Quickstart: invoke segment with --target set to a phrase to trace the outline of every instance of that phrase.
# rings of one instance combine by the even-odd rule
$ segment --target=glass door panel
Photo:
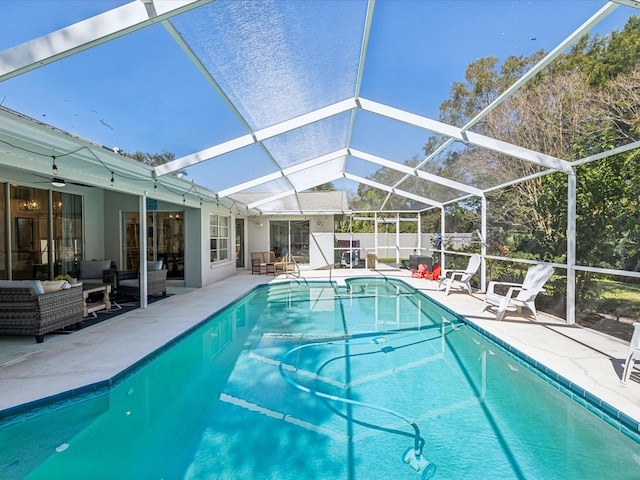
[[[272,249],[277,257],[281,257],[290,252],[299,264],[309,264],[309,221],[304,220],[302,221],[270,221],[270,242]]]
[[[8,211],[6,203],[6,184],[0,182],[0,280],[5,280],[9,278],[8,265],[8,247],[7,242],[6,219],[6,215]]]
[[[184,279],[184,216],[183,212],[153,212],[155,218],[153,222],[149,222],[148,227],[153,226],[153,232],[156,239],[156,244],[153,252],[150,245],[149,252],[150,260],[163,260],[168,270],[167,277],[175,279]]]
[[[184,279],[184,212],[149,212],[147,220],[147,237],[148,261],[162,260],[168,270],[167,277],[174,279]],[[124,249],[123,256],[125,260],[126,269],[139,269],[140,259],[139,234],[140,229],[138,212],[124,212],[124,232],[125,238],[123,242]]]
[[[66,274],[77,270],[79,260],[83,258],[83,254],[82,247],[83,243],[82,226],[82,196],[58,192],[52,192],[53,216],[53,240],[52,261],[55,266],[55,275]],[[45,256],[43,253],[43,261]]]
[[[302,220],[304,221],[291,221],[290,224],[291,239],[290,244],[290,251],[299,264],[309,264],[309,236],[310,230],[308,221]]]
[[[12,278],[17,280],[22,279],[49,279],[49,268],[48,253],[49,237],[49,210],[48,191],[32,188],[16,186],[11,188],[10,196],[11,206],[11,222],[12,230],[11,241],[12,263]]]
[[[236,219],[235,238],[235,249],[236,267],[240,268],[244,267],[245,262],[244,261],[244,219]]]

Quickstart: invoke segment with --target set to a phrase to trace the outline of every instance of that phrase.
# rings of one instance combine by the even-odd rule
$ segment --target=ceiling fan
[[[51,177],[36,174],[32,175],[48,180],[46,181],[39,181],[34,183],[49,183],[53,186],[58,187],[63,187],[68,184],[73,185],[93,188],[93,185],[84,184],[84,183],[70,181],[66,181],[64,178],[55,176]]]

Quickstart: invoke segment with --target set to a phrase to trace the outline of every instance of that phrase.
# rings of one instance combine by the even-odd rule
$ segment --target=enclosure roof
[[[492,111],[507,106],[510,97],[587,34],[606,35],[622,26],[639,6],[636,1],[543,1],[515,2],[327,0],[308,1],[110,0],[89,2],[14,2],[0,21],[0,106],[0,152],[31,159],[24,167],[49,173],[51,158],[65,178],[101,185],[114,173],[126,183],[128,173],[143,181],[153,197],[159,184],[178,188],[174,196],[233,206],[240,212],[256,214],[311,213],[340,213],[354,209],[361,185],[382,193],[372,210],[419,211],[488,192],[523,179],[519,165],[529,165],[528,177],[558,170],[569,174],[580,159],[557,158],[549,153],[490,136],[474,128]],[[462,125],[441,122],[439,106],[449,98],[453,83],[463,81],[467,64],[484,57],[528,56],[542,49],[541,59]],[[462,152],[512,158],[514,171],[497,170],[489,160],[481,175],[453,161]],[[172,153],[176,159],[154,167],[138,166],[117,154],[121,152]],[[305,195],[309,191],[330,183],[340,194]],[[38,121],[36,130],[11,114],[9,108]],[[423,147],[430,138],[437,142],[427,150]],[[637,147],[620,144],[615,151]]]

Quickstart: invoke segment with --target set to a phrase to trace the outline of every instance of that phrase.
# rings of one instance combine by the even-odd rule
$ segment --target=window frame
[[[210,264],[216,264],[229,261],[230,259],[229,247],[230,243],[231,235],[230,223],[231,217],[227,215],[223,215],[215,213],[210,213],[209,218],[210,219],[209,224],[210,254]]]

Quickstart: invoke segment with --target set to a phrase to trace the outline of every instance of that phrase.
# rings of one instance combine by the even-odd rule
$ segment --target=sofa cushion
[[[104,270],[108,270],[111,266],[111,260],[81,260],[80,265],[79,278],[83,280],[88,279],[100,279],[100,283],[102,283],[103,273]]]
[[[163,261],[147,261],[147,271],[157,271],[162,270],[163,265]]]
[[[137,279],[126,279],[128,280],[124,280],[120,281],[118,285],[121,286],[133,288],[139,288],[139,280]]]
[[[32,288],[37,295],[45,293],[41,280],[0,280],[0,288]]]

